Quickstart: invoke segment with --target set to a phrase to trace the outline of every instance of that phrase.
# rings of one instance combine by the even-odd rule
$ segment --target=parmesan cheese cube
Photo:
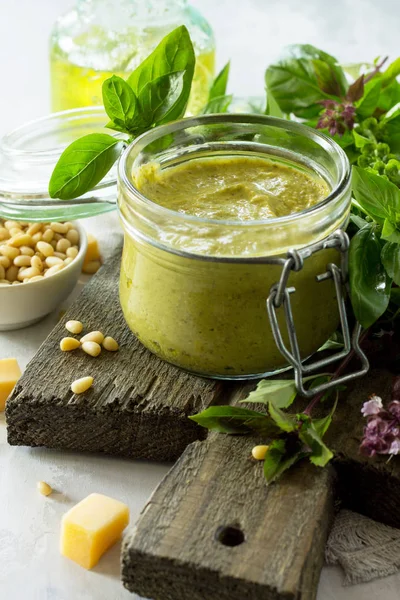
[[[0,359],[0,411],[4,411],[7,398],[8,398],[21,375],[21,371],[18,364],[17,360],[13,358],[8,358],[6,359]]]
[[[129,508],[121,502],[101,494],[92,493],[67,512],[62,518],[60,551],[62,555],[74,561],[86,569],[90,569],[95,566],[104,552],[116,542],[129,522]]]

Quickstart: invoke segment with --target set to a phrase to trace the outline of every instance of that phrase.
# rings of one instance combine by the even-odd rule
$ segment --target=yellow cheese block
[[[6,359],[0,359],[0,411],[4,411],[7,398],[8,398],[21,375],[21,371],[18,364],[17,360],[13,358],[8,358]]]
[[[86,569],[90,569],[95,566],[104,552],[116,542],[129,522],[129,508],[123,503],[102,494],[92,493],[67,512],[62,518],[60,551],[62,555],[74,561]]]
[[[88,241],[88,245],[84,260],[85,265],[86,263],[101,259],[99,247],[97,239],[92,235],[88,233],[87,237]]]

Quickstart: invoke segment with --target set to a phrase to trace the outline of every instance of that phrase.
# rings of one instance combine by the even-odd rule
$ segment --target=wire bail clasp
[[[275,342],[280,352],[294,369],[296,388],[302,396],[311,397],[338,385],[362,376],[369,370],[368,360],[359,344],[359,337],[362,329],[360,323],[356,324],[352,336],[350,333],[345,304],[344,287],[347,281],[348,271],[348,258],[349,240],[348,235],[340,229],[333,233],[326,239],[299,250],[294,249],[288,250],[279,282],[272,287],[266,305],[269,318]],[[296,292],[295,287],[288,287],[288,281],[291,271],[299,272],[303,267],[305,259],[320,251],[329,248],[336,248],[341,254],[341,266],[339,267],[334,263],[328,263],[326,271],[315,278],[320,282],[330,279],[334,281],[344,345],[343,349],[323,359],[304,364],[301,357],[292,310],[290,295]],[[361,361],[361,368],[332,381],[327,382],[308,390],[304,387],[303,377],[316,370],[327,366],[346,357],[352,349]],[[289,351],[284,342],[277,317],[277,310],[283,306],[290,347]]]

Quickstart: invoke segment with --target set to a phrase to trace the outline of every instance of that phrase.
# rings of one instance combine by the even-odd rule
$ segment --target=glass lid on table
[[[48,116],[28,123],[6,135],[0,142],[0,218],[27,221],[67,221],[96,215],[114,210],[116,206],[117,187],[116,180],[116,167],[90,192],[73,200],[58,200],[50,198],[48,191],[49,180],[55,165],[64,149],[77,138],[86,134],[104,132],[104,126],[109,120],[102,107],[89,107],[54,113]]]

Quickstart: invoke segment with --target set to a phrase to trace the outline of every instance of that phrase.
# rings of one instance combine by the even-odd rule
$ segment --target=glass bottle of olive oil
[[[189,30],[196,52],[196,65],[191,96],[188,108],[188,114],[194,114],[206,104],[208,92],[215,70],[215,45],[212,31],[207,21],[193,8],[187,5],[187,0],[78,0],[75,8],[57,20],[52,32],[50,43],[50,54],[52,110],[56,112],[73,108],[101,104],[102,100],[101,90],[103,81],[114,74],[125,77],[135,69],[157,45],[165,35],[181,24],[185,24]]]

